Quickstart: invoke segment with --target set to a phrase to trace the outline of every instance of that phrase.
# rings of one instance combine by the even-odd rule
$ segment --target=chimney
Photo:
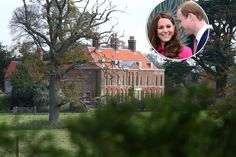
[[[136,39],[135,41],[134,36],[130,36],[129,40],[128,41],[128,49],[133,52],[137,51],[136,50]]]
[[[97,34],[93,37],[92,42],[92,46],[96,48],[97,49],[98,49],[100,44],[99,35]]]
[[[39,47],[36,49],[36,55],[40,58],[38,59],[43,60],[43,49]]]
[[[118,41],[117,34],[115,33],[113,34],[112,35],[110,42],[111,48],[115,49],[113,50],[118,50]]]

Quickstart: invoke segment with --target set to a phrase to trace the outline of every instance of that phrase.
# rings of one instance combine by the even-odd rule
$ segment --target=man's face
[[[182,13],[180,9],[177,11],[177,17],[179,24],[180,28],[183,28],[184,31],[187,36],[191,35],[193,34],[193,30],[192,30],[193,28],[192,23],[193,25],[192,21],[191,21],[189,16],[187,17],[185,17]]]

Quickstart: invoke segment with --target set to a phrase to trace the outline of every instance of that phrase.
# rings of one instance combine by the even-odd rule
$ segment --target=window
[[[136,86],[140,85],[139,84],[139,77],[137,72],[136,77]]]
[[[134,73],[132,71],[132,78],[131,78],[132,80],[131,83],[132,81],[131,85],[134,85]]]
[[[158,76],[156,76],[156,86],[158,86]]]
[[[113,77],[112,75],[110,78],[110,84],[112,87],[113,84],[113,80],[114,82]]]
[[[163,86],[163,76],[161,74],[160,81],[160,85]]]
[[[117,86],[121,85],[120,84],[120,77],[121,76],[117,75]]]
[[[151,69],[152,69],[152,62],[147,62],[148,67]]]
[[[142,84],[142,74],[140,77],[140,87]]]
[[[123,75],[123,85],[125,85],[125,75]]]
[[[130,73],[128,73],[128,85],[130,85]]]
[[[106,86],[111,85],[112,85],[112,76],[109,74],[108,73],[105,77],[105,84]]]
[[[105,78],[105,85],[107,86],[109,83],[109,78],[108,77],[110,76],[106,75]]]

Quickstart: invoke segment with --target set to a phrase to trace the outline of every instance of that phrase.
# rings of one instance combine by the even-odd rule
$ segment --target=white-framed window
[[[160,85],[163,86],[163,76],[161,74],[160,81]]]
[[[137,72],[136,77],[136,86],[139,86],[139,77]]]
[[[158,85],[158,76],[155,76],[156,84],[157,87]]]
[[[117,85],[118,87],[121,83],[120,82],[120,77],[121,76],[117,75]]]

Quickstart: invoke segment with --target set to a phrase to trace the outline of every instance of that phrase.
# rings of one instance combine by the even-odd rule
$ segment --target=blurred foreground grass
[[[236,127],[235,123],[236,119],[236,101],[234,97],[224,98],[215,98],[213,94],[204,86],[197,86],[184,89],[178,89],[169,94],[162,97],[154,98],[149,98],[139,101],[131,97],[124,102],[112,98],[106,106],[98,107],[95,111],[86,113],[60,114],[60,121],[58,125],[53,127],[48,126],[47,122],[48,114],[35,114],[37,115],[24,114],[16,116],[3,114],[0,116],[1,122],[5,122],[5,125],[0,125],[0,156],[15,156],[16,148],[16,139],[20,140],[20,156],[23,157],[119,157],[223,157],[234,157],[236,148]]]
[[[40,151],[40,147],[44,149],[52,147],[52,152],[54,148],[55,149],[60,150],[64,150],[68,153],[72,153],[76,150],[71,141],[69,133],[66,128],[67,122],[72,121],[81,117],[85,116],[90,116],[91,112],[85,113],[60,113],[60,118],[59,122],[57,126],[49,126],[48,121],[48,113],[39,113],[35,114],[29,113],[14,114],[10,113],[0,113],[0,134],[2,131],[2,135],[0,135],[0,157],[9,157],[16,156],[16,142],[19,137],[19,146],[20,156],[23,157],[33,156],[31,150],[36,150]],[[3,140],[6,138],[9,140]],[[59,155],[60,157],[63,153]]]
[[[9,113],[0,113],[0,125],[5,125],[17,130],[21,129],[25,130],[24,129],[28,130],[29,129],[43,129],[50,128],[50,126],[48,124],[48,113],[36,113],[38,114],[28,113],[15,114]],[[89,116],[90,114],[89,112],[85,113],[81,112],[82,113],[60,113],[60,118],[58,125],[51,128],[63,128],[65,122],[78,118],[80,116]]]

